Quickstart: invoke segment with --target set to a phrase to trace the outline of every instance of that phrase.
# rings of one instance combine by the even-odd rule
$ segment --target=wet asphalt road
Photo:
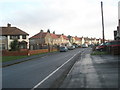
[[[55,54],[47,56],[40,58],[39,58],[29,61],[18,64],[17,64],[3,68],[2,71],[2,76],[3,82],[2,84],[3,88],[32,88],[34,87],[43,80],[43,81],[42,84],[37,86],[36,88],[47,88],[51,87],[53,82],[57,79],[55,78],[59,78],[60,75],[65,72],[67,68],[71,65],[72,61],[76,61],[75,60],[73,56],[80,51],[80,52],[84,49],[80,48],[79,49],[71,50],[67,52],[58,52]],[[66,64],[55,73],[50,76],[50,77],[45,80],[44,79],[47,77],[54,71],[64,63],[68,60],[72,60],[70,61],[71,63]]]
[[[91,56],[90,53],[91,51],[88,49],[87,49],[81,54],[81,58],[76,62],[71,70],[68,74],[66,78],[62,84],[61,84],[60,88],[118,88],[120,86],[119,83],[119,73],[118,75],[119,71],[119,68],[120,56],[104,55]]]

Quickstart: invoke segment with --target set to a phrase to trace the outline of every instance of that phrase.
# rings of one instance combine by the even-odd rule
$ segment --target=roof
[[[69,40],[67,37],[68,36],[62,35],[64,39]]]
[[[56,37],[57,35],[59,39],[61,35],[62,36],[64,39],[69,40],[69,38],[67,36],[63,35],[62,35],[57,34]]]
[[[61,35],[55,35],[58,36],[60,39],[60,36],[63,36]]]
[[[79,40],[81,39],[77,37],[77,36],[73,38],[75,38],[75,40]]]
[[[55,34],[50,34],[52,38],[56,39],[57,38],[59,37]]]
[[[81,40],[82,40],[82,37],[78,38]]]
[[[97,38],[90,38],[90,40],[95,40]]]
[[[0,27],[3,29],[0,29],[0,31],[3,33],[0,33],[0,35],[29,35],[29,34],[25,32],[18,28],[14,27]]]
[[[30,39],[34,39],[43,38],[47,35],[47,32],[41,32],[31,37],[30,38]]]

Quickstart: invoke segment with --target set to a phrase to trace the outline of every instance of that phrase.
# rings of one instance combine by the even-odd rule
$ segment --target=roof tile
[[[23,31],[18,28],[14,27],[0,27],[3,29],[0,29],[0,31],[2,31],[2,33],[0,33],[0,35],[29,35],[29,34]]]

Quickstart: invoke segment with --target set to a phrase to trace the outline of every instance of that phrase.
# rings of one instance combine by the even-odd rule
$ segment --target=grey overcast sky
[[[30,34],[30,37],[39,32],[40,32],[41,29],[45,31],[47,31],[47,29],[50,29],[51,32],[55,31],[57,33],[55,34],[60,34],[65,33],[63,34],[68,35],[82,37],[80,36],[88,37],[86,36],[91,37],[102,38],[102,34],[101,7],[101,3],[100,5],[101,0],[0,0],[0,20],[1,18],[0,26],[6,26],[8,22],[9,23],[13,26],[17,27],[21,29]],[[105,31],[105,38],[108,39],[113,39],[113,31],[116,30],[118,23],[118,1],[120,0],[102,0],[103,2],[104,15]]]

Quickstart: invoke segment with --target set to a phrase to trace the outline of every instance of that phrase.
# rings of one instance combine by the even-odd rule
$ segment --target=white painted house
[[[11,27],[11,24],[7,24],[7,27],[0,27],[0,33],[1,31],[0,36],[0,50],[10,50],[11,49],[10,46],[11,42],[16,39],[19,41],[20,49],[29,49],[29,37],[28,39],[29,34],[23,31],[16,27]]]

